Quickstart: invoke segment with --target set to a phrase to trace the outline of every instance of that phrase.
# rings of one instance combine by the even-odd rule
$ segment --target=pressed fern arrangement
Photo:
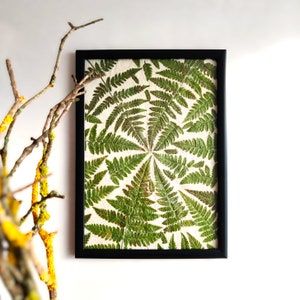
[[[216,132],[216,62],[208,59],[93,59],[85,61],[85,72],[101,78],[88,85],[85,100],[84,112],[85,118],[84,207],[84,249],[205,249],[218,248],[216,203],[217,195]]]
[[[62,198],[63,196],[48,187],[48,178],[49,174],[48,161],[54,141],[54,131],[61,119],[68,111],[79,95],[81,95],[86,84],[98,78],[94,73],[87,73],[85,77],[78,82],[74,79],[74,86],[70,92],[50,110],[41,133],[37,138],[33,138],[30,144],[26,146],[18,158],[16,158],[10,169],[7,163],[9,153],[8,148],[11,141],[11,134],[18,117],[31,103],[46,93],[49,89],[54,87],[64,44],[69,35],[77,30],[101,21],[100,19],[78,26],[68,23],[70,28],[61,40],[52,74],[48,84],[30,98],[25,97],[19,92],[10,59],[6,61],[7,68],[14,97],[13,105],[0,123],[0,140],[2,144],[0,150],[1,161],[0,170],[0,277],[12,299],[17,300],[34,300],[41,299],[35,278],[37,274],[41,281],[47,286],[50,299],[57,299],[57,284],[54,260],[53,240],[56,232],[48,232],[44,226],[50,217],[47,207],[48,199],[56,197]],[[13,191],[10,186],[19,167],[40,143],[43,148],[42,156],[35,167],[35,178],[27,180],[32,183]],[[44,264],[37,259],[32,242],[34,238],[40,238],[44,244],[46,263]],[[32,188],[32,196],[30,200],[26,199],[18,200],[18,192],[28,188]],[[28,231],[24,231],[23,224],[27,222],[30,217],[33,221],[33,227]],[[25,206],[28,212],[21,216],[19,212],[20,206]]]

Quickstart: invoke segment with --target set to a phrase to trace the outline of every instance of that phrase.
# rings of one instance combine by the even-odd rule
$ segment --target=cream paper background
[[[103,224],[113,226],[115,225],[106,221],[98,216],[93,208],[94,207],[106,209],[115,210],[105,199],[114,199],[118,195],[125,195],[121,192],[132,180],[137,171],[141,166],[152,154],[148,153],[141,163],[124,179],[119,182],[119,186],[103,200],[92,206],[84,209],[85,214],[92,214],[87,224]],[[176,179],[172,181],[168,180],[175,191],[182,191],[195,200],[200,201],[185,191],[185,189],[189,189],[203,191],[217,191],[217,184],[212,188],[203,184],[180,184],[180,179]],[[103,79],[104,80],[115,75],[131,68],[137,68],[136,64],[131,59],[119,59],[114,67],[106,73]],[[179,231],[174,232],[175,241],[178,248],[180,248],[181,234],[188,232],[198,239],[206,249],[208,244],[204,242],[196,226],[184,227]],[[193,160],[197,162],[202,160],[211,170],[215,163],[213,158],[209,160],[208,158],[203,159],[189,153],[169,144],[166,149],[176,149],[180,155],[189,161]],[[206,131],[198,133],[184,131],[176,140],[177,141],[199,137],[205,140],[212,134]],[[182,107],[182,115],[176,114],[176,120],[172,120],[182,128],[183,121],[192,105],[197,101],[197,96],[196,99],[186,99],[189,108]],[[161,89],[152,82],[146,79],[142,69],[136,73],[140,85],[149,85],[148,91]],[[89,84],[86,88],[85,100],[85,104],[89,104],[92,98],[95,89],[101,81],[99,78]],[[97,116],[103,122],[97,125],[97,135],[105,126],[105,122],[116,105],[114,104]],[[109,154],[105,153],[110,161],[114,158],[124,157],[132,154],[145,153],[141,151],[129,150],[131,151],[113,152]],[[138,107],[146,110],[145,114],[145,118],[141,119],[144,123],[144,136],[147,137],[147,127],[151,105],[148,101]],[[87,245],[107,244],[111,242],[92,234]],[[130,247],[130,249],[157,249],[158,242],[164,249],[168,249],[168,244],[163,244],[159,240],[146,247]],[[128,79],[124,84],[117,88],[113,88],[112,92],[131,87],[137,84],[132,79]],[[142,67],[144,62],[152,64],[153,73],[153,77],[159,77],[159,75],[154,73],[165,69],[161,63],[159,71],[148,59],[140,59]],[[110,178],[108,171],[99,185],[115,185]],[[146,99],[144,91],[138,94],[125,99],[123,102],[128,102],[134,99]],[[85,160],[89,160],[98,158],[104,155],[92,155],[87,148],[85,152]],[[136,140],[119,129],[116,133],[121,136],[138,144]],[[150,224],[162,226],[163,218],[159,218]],[[150,175],[153,181],[155,181],[153,168],[151,162],[150,167]],[[159,199],[154,192],[149,198],[154,201]],[[161,169],[169,169],[157,160],[156,161]],[[106,164],[102,163],[99,171],[107,170]],[[85,129],[90,128],[94,125],[85,121]],[[217,240],[208,243],[212,247],[217,247]],[[109,127],[108,132],[114,132],[114,123]],[[189,86],[185,84],[179,84],[192,92],[193,92]],[[156,202],[152,207],[158,210],[159,206]],[[212,60],[204,60],[215,65],[217,63]],[[90,60],[90,62],[93,66],[98,60]],[[87,70],[90,65],[86,60],[85,69]],[[212,109],[217,110],[216,105],[208,110],[209,113]],[[168,240],[173,233],[166,233]],[[151,100],[157,99],[155,96],[151,95]],[[158,139],[161,132],[156,137],[154,144]],[[91,232],[84,228],[85,234]],[[204,87],[201,92],[205,93],[207,91]],[[190,171],[196,171],[196,168],[190,168]],[[179,200],[186,206],[179,195]],[[192,219],[190,212],[187,218]],[[159,151],[159,153],[164,153],[164,151]],[[209,206],[204,205],[210,210]],[[100,100],[96,107],[100,104]]]

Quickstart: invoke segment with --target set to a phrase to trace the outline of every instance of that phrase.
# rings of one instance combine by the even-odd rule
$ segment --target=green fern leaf
[[[181,195],[186,204],[187,205],[196,225],[198,226],[199,230],[200,233],[205,242],[209,242],[215,240],[217,237],[217,226],[216,222],[217,218],[215,213],[211,211],[204,206],[199,203],[186,195],[184,193],[180,192]]]
[[[173,143],[175,146],[183,150],[199,157],[206,158],[210,159],[215,156],[216,151],[213,138],[210,135],[207,139],[206,144],[205,141],[201,138],[194,138],[194,139],[178,141]]]
[[[167,103],[167,104],[169,108],[174,110],[177,114],[181,114],[182,112],[182,111],[179,105],[176,103],[175,102],[171,94],[167,93],[163,91],[157,90],[152,90],[154,91],[150,91],[150,93],[159,99],[160,99]],[[154,103],[153,100],[152,103]]]
[[[91,216],[91,214],[86,214],[88,215],[84,215],[84,224],[86,224],[89,220]]]
[[[162,213],[161,216],[164,220],[162,225],[165,225],[165,231],[169,231],[171,225],[173,229],[174,228],[179,230],[181,226],[177,227],[180,223],[187,215],[187,211],[181,202],[179,202],[177,194],[173,189],[164,176],[156,164],[154,162],[154,168],[156,183],[156,193],[159,198],[157,202],[160,206],[159,211]]]
[[[152,68],[151,64],[147,63],[146,62],[143,66],[143,68],[145,75],[146,79],[149,80],[152,76]]]
[[[83,240],[84,248],[85,246],[88,242],[90,238],[91,234],[89,233],[90,234],[85,234]]]
[[[117,152],[129,150],[142,150],[142,148],[136,144],[120,136],[113,133],[108,133],[104,130],[102,130],[97,137],[91,136],[91,134],[90,134],[88,142],[89,151],[93,154],[98,154],[106,152],[110,153],[113,152]]]
[[[196,98],[194,94],[192,92],[181,86],[176,82],[168,79],[162,78],[151,78],[150,81],[151,81],[156,85],[165,91],[164,97],[167,98],[171,97],[171,98],[176,100],[179,104],[185,107],[187,107],[188,106],[186,101],[185,98],[191,99],[195,99]]]
[[[207,77],[203,74],[197,69],[194,69],[191,75],[191,76],[195,83],[199,84],[202,87],[208,90],[214,94],[216,93],[216,85],[211,79]]]
[[[215,132],[216,128],[216,113],[213,109],[212,112],[203,114],[196,122],[191,122],[187,123],[184,127],[184,129],[189,129],[186,131],[191,132],[200,132],[207,131],[213,133]]]
[[[153,59],[151,60],[150,60],[153,65],[158,69],[160,68],[159,64],[159,60]]]
[[[107,167],[110,174],[111,180],[116,184],[118,184],[120,179],[121,180],[125,178],[126,178],[128,174],[135,169],[138,164],[145,158],[146,154],[135,154],[137,155],[133,155],[119,158],[114,158],[112,161],[106,160]]]
[[[175,141],[175,140],[179,135],[183,133],[183,131],[176,123],[172,122],[170,122],[165,128],[162,132],[158,140],[154,149],[155,151],[160,150],[164,148],[170,144]]]
[[[116,65],[117,61],[118,60],[106,59],[102,59],[100,60],[96,60],[98,61],[93,64],[93,61],[89,60],[88,61],[88,62],[90,66],[88,69],[88,71],[91,75],[93,77],[97,77],[95,76],[101,77],[105,75],[105,73],[109,71]]]
[[[117,243],[118,244],[111,243],[109,244],[96,244],[90,245],[83,247],[86,249],[120,249],[120,245]]]
[[[198,100],[192,107],[189,111],[184,121],[184,122],[188,122],[198,118],[204,113],[208,111],[210,108],[214,106],[215,102],[215,96],[212,94],[208,92],[204,94],[203,97]]]
[[[185,176],[188,171],[190,166],[194,164],[194,161],[188,162],[187,159],[179,155],[175,155],[161,154],[155,153],[154,156],[163,164],[172,170],[176,175],[177,173],[178,178]]]
[[[170,69],[174,70],[181,73],[186,74],[190,71],[190,66],[187,64],[178,60],[172,59],[163,59],[158,61],[167,68]]]
[[[122,239],[123,238],[124,230],[123,228],[115,227],[99,224],[87,224],[89,225],[85,225],[85,228],[95,235],[99,236],[104,239],[107,240],[111,240],[115,242],[120,242]]]
[[[96,106],[99,102],[106,94],[110,92],[109,88],[103,83],[102,82],[98,84],[98,85],[95,89],[93,93],[92,99],[86,107],[88,113],[90,113]]]
[[[89,188],[85,188],[84,195],[84,204],[86,208],[98,203],[102,200],[115,189],[118,187],[109,185],[108,186],[104,186]]]
[[[98,216],[99,216],[103,219],[109,222],[117,225],[121,227],[125,227],[126,223],[126,216],[121,213],[111,210],[102,209],[94,208],[94,209]]]
[[[174,239],[174,235],[172,233],[172,235],[169,242],[169,249],[177,249],[176,244]]]
[[[163,170],[163,172],[170,180],[174,180],[176,178],[174,174],[168,170]]]
[[[110,125],[114,123],[114,122],[120,114],[127,110],[136,108],[146,102],[146,100],[142,99],[136,99],[129,102],[121,103],[114,108],[107,119],[105,124],[105,128],[108,129]],[[138,112],[145,111],[146,110],[142,110]]]
[[[115,88],[119,87],[120,86],[125,83],[128,79],[132,78],[140,69],[141,68],[132,68],[120,73],[118,73],[114,75],[114,76],[110,78],[110,85]]]
[[[119,103],[128,98],[136,95],[140,93],[149,86],[143,85],[144,86],[138,85],[130,87],[129,88],[120,90],[121,91],[116,91],[108,96],[102,101],[101,102],[98,107],[94,110],[93,115],[96,116],[100,114],[111,106],[115,104]]]
[[[104,156],[93,160],[87,161],[84,162],[84,165],[85,179],[89,179],[95,174],[102,163],[106,158],[106,156]]]
[[[151,194],[149,187],[150,176],[149,169],[150,160],[149,160],[143,164],[134,177],[131,183],[123,192],[125,196],[117,196],[115,200],[108,200],[108,203],[113,207],[121,214],[126,216],[126,223],[124,227],[124,234],[122,238],[122,247],[126,248],[129,246],[147,246],[160,239],[161,235],[159,232],[160,227],[148,222],[158,218],[158,216],[155,209],[151,207],[153,201],[148,198]]]
[[[101,123],[100,119],[96,117],[93,115],[85,115],[85,121],[90,123],[97,124],[101,124]]]
[[[144,122],[140,119],[144,119],[145,115],[141,114],[146,110],[138,108],[133,108],[131,109],[126,111],[121,114],[117,120],[115,124],[115,132],[117,131],[120,126],[121,126],[121,130],[136,139],[140,144],[146,148],[147,148],[147,143],[143,133],[144,129]]]
[[[184,234],[182,232],[181,235],[181,249],[190,249],[189,241],[188,240]]]
[[[191,249],[202,249],[204,248],[200,241],[195,238],[194,236],[189,233],[187,233],[188,237],[189,244]]]
[[[205,170],[201,169],[199,171],[193,172],[187,175],[181,180],[181,184],[196,184],[201,183],[207,186],[209,186],[214,187],[217,182],[217,177],[215,173],[215,167],[214,167],[211,172],[207,165],[204,169]]]
[[[121,101],[128,98],[136,95],[140,93],[148,87],[148,85],[136,85],[125,89],[119,90],[121,91],[116,91],[113,96],[115,98],[119,100],[117,101]]]
[[[133,61],[137,67],[140,67],[141,61],[140,59],[133,59]]]
[[[180,83],[182,83],[184,80],[184,75],[180,72],[177,71],[173,69],[166,69],[156,73],[160,75],[162,75],[161,76],[171,80],[175,80]]]
[[[194,196],[199,200],[210,207],[213,208],[216,206],[217,197],[217,193],[216,192],[204,191],[191,190],[187,189],[186,191],[193,195]]]

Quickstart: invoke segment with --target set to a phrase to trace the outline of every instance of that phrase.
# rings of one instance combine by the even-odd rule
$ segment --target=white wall
[[[66,200],[51,200],[50,208],[54,217],[48,228],[60,230],[56,241],[60,299],[78,299],[101,300],[204,299],[245,300],[252,299],[299,299],[300,242],[299,238],[300,218],[299,176],[300,158],[299,120],[300,100],[299,92],[300,76],[300,0],[213,0],[209,1],[199,0],[174,1],[144,0],[118,1],[114,0],[92,1],[1,0],[0,7],[0,113],[2,117],[11,103],[12,97],[3,61],[7,56],[12,59],[21,92],[28,97],[48,81],[59,39],[67,29],[66,21],[71,21],[77,24],[99,17],[106,18],[103,23],[75,33],[67,43],[63,57],[57,87],[42,99],[31,106],[18,121],[11,151],[17,156],[32,135],[37,137],[48,109],[71,87],[70,74],[74,73],[74,49],[153,48],[228,48],[227,73],[228,167],[229,231],[229,258],[224,260],[74,260],[74,237],[74,110],[69,114],[57,131],[57,142],[51,159],[52,169],[51,186],[66,194]],[[30,182],[33,177],[33,166],[39,157],[36,151],[34,156],[26,161],[16,175],[15,187]],[[0,290],[3,299],[9,298]]]

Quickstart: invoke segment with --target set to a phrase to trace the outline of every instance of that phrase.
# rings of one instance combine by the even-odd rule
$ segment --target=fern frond
[[[213,79],[217,78],[216,77],[216,66],[213,64],[209,62],[206,62],[202,60],[196,60],[195,63],[195,67],[199,69],[200,72],[209,77]]]
[[[126,223],[126,217],[124,214],[117,212],[113,210],[109,210],[103,209],[94,208],[94,209],[98,216],[99,216],[103,219],[109,222],[117,225],[121,227],[125,227]]]
[[[176,71],[173,69],[166,69],[159,72],[156,73],[160,75],[162,75],[161,76],[172,80],[176,80],[177,82],[182,83],[184,79],[184,75],[180,72]]]
[[[192,161],[188,162],[187,159],[179,155],[161,154],[155,153],[154,156],[163,164],[173,171],[177,176],[179,178],[183,177],[187,173],[189,169],[194,163],[194,161]]]
[[[197,69],[193,69],[190,76],[191,76],[195,83],[199,84],[202,87],[208,90],[214,94],[216,93],[216,85],[211,79],[207,77],[203,74]]]
[[[169,242],[169,249],[177,249],[176,244],[174,238],[174,234],[172,234],[172,235]]]
[[[187,233],[188,237],[189,244],[191,249],[202,249],[204,248],[200,241],[195,238],[194,236],[189,233]]]
[[[199,157],[211,159],[215,155],[216,151],[213,138],[209,135],[206,141],[206,142],[201,138],[194,138],[194,139],[178,141],[173,143],[175,146],[183,150]]]
[[[110,114],[106,121],[105,126],[106,129],[108,129],[110,125],[114,123],[114,122],[121,113],[127,110],[139,107],[140,106],[146,102],[148,100],[140,99],[135,99],[128,102],[121,103],[116,106]]]
[[[153,65],[158,69],[160,68],[159,64],[159,60],[155,59],[152,59],[150,60]]]
[[[84,216],[84,224],[86,224],[89,220],[91,216],[91,214],[87,214],[85,215]]]
[[[190,67],[186,64],[185,63],[178,60],[172,59],[163,59],[158,61],[167,68],[170,69],[174,70],[181,73],[186,74],[190,71]]]
[[[96,60],[98,61],[94,63],[94,65],[92,61],[88,60],[88,62],[90,65],[90,67],[88,67],[88,71],[91,75],[92,76],[96,76],[100,77],[104,76],[106,72],[110,71],[115,65],[117,62],[117,60],[107,59],[102,59],[100,60]]]
[[[140,144],[146,148],[147,148],[147,143],[143,133],[144,129],[144,122],[140,119],[142,119],[146,116],[142,114],[145,110],[143,109],[137,108],[133,108],[131,109],[126,111],[121,114],[117,120],[115,124],[115,132],[117,131],[120,126],[121,126],[122,131],[127,133],[130,137],[131,136],[137,140]]]
[[[190,173],[187,175],[181,180],[181,184],[196,184],[201,183],[208,186],[214,187],[217,182],[217,177],[215,173],[215,166],[211,171],[208,166],[205,166],[204,170],[202,169],[201,169],[198,171]]]
[[[104,186],[89,188],[85,188],[84,195],[84,204],[86,208],[87,208],[94,205],[94,204],[98,203],[102,200],[108,195],[115,189],[117,188],[117,186],[107,185],[109,186]]]
[[[118,73],[114,75],[114,76],[110,78],[110,82],[109,82],[112,87],[116,88],[120,86],[125,83],[128,79],[132,78],[139,70],[142,70],[139,68],[132,68],[120,73]]]
[[[139,59],[133,59],[133,61],[137,67],[140,67],[141,63],[141,60]]]
[[[86,114],[85,117],[85,121],[90,123],[97,124],[101,124],[101,120],[95,116],[94,115],[90,115]]]
[[[104,239],[116,242],[120,242],[122,240],[124,232],[124,229],[119,227],[114,227],[101,224],[87,224],[89,225],[85,225],[85,228],[95,235],[99,236]]]
[[[150,81],[151,81],[160,88],[166,92],[165,94],[174,99],[181,105],[185,107],[187,107],[188,106],[186,101],[185,98],[190,99],[194,99],[196,98],[194,94],[189,90],[181,86],[176,82],[171,80],[160,77],[156,77],[158,78],[151,78]]]
[[[184,234],[182,232],[181,235],[181,249],[190,249],[189,241],[188,240]]]
[[[108,156],[104,156],[93,160],[85,161],[84,163],[84,167],[85,179],[89,179],[95,174],[102,163],[106,158]]]
[[[168,170],[163,170],[163,172],[170,180],[174,180],[176,178],[174,174]]]
[[[180,106],[176,103],[175,102],[171,94],[168,93],[163,91],[157,90],[152,90],[154,91],[150,91],[150,93],[159,99],[160,99],[166,102],[170,108],[172,108],[177,114],[181,114],[182,112]]]
[[[143,68],[145,74],[146,80],[149,80],[152,76],[152,67],[150,63],[144,63]]]
[[[117,243],[118,244],[111,243],[109,244],[99,244],[87,245],[83,248],[88,249],[120,249],[120,245]]]
[[[216,206],[217,197],[217,193],[216,192],[204,191],[191,190],[187,189],[186,191],[190,193],[190,194],[194,196],[199,200],[210,207],[213,208]]]
[[[117,101],[121,101],[128,98],[136,95],[140,93],[148,87],[148,85],[136,85],[134,86],[114,92],[113,97],[117,99],[119,100]]]
[[[183,129],[176,124],[177,123],[171,122],[169,123],[168,123],[163,131],[162,131],[160,136],[158,140],[154,149],[155,151],[160,150],[164,148],[170,144],[175,141],[175,140],[179,135],[183,133]]]
[[[137,155],[133,155],[119,158],[114,158],[112,161],[106,160],[107,168],[110,174],[111,179],[113,183],[118,184],[120,179],[121,180],[125,178],[126,178],[128,174],[135,169],[138,164],[145,158],[146,154],[135,154]]]
[[[215,96],[212,94],[208,92],[204,94],[203,97],[198,100],[192,107],[189,111],[187,115],[184,120],[184,122],[188,122],[198,118],[199,117],[206,112],[212,107],[214,106],[215,102]]]
[[[153,105],[150,109],[150,115],[148,123],[148,131],[147,133],[148,137],[148,141],[150,149],[152,149],[154,142],[155,139],[158,134],[165,126],[169,121],[169,119],[165,109],[164,106],[153,106],[157,103],[150,101]]]
[[[160,206],[159,210],[161,213],[161,217],[164,219],[163,224],[165,226],[164,231],[169,231],[171,227],[178,230],[181,228],[180,223],[187,215],[187,211],[179,200],[177,194],[173,189],[156,164],[154,162],[154,168],[156,183],[156,193],[159,198],[157,202]]]
[[[86,189],[91,189],[95,186],[97,186],[104,177],[107,172],[106,170],[102,171],[101,171],[95,174],[93,178],[88,180],[89,179],[85,178],[85,182],[84,185]]]
[[[83,238],[83,242],[84,246],[85,248],[85,246],[88,242],[90,238],[91,234],[89,233],[87,234],[85,234]]]
[[[149,168],[150,160],[149,160],[143,164],[134,177],[131,183],[123,192],[125,196],[117,196],[115,200],[108,200],[109,204],[116,209],[117,212],[125,216],[126,216],[124,228],[124,233],[122,237],[122,244],[124,248],[131,246],[147,246],[159,239],[161,234],[159,232],[160,227],[148,222],[158,218],[158,216],[155,209],[151,207],[153,201],[148,198],[151,194],[150,188],[150,177]]]
[[[204,242],[209,242],[215,240],[217,237],[217,225],[216,221],[217,219],[216,214],[205,207],[198,202],[194,200],[183,193],[181,191],[180,193],[188,208],[193,218],[195,223],[198,227],[201,235],[204,240]]]
[[[96,116],[100,114],[111,106],[115,104],[119,103],[128,98],[138,94],[148,87],[149,86],[144,85],[144,86],[139,85],[135,85],[126,89],[119,90],[112,93],[103,100],[100,103],[93,112],[93,115]]]
[[[201,116],[201,118],[200,116],[196,122],[189,122],[182,128],[187,129],[188,132],[200,132],[207,131],[213,133],[215,132],[216,128],[216,113],[213,109],[211,113],[206,113]]]
[[[102,130],[99,134],[99,135],[95,137],[90,134],[89,139],[87,143],[89,150],[92,154],[98,154],[106,152],[109,153],[113,152],[117,152],[129,150],[142,150],[142,148],[136,144],[120,136],[113,133],[108,133],[104,130]]]
[[[101,82],[100,82],[93,92],[93,95],[91,100],[87,106],[86,104],[87,113],[89,114],[96,106],[105,95],[110,92],[110,90],[106,85],[105,83]]]

